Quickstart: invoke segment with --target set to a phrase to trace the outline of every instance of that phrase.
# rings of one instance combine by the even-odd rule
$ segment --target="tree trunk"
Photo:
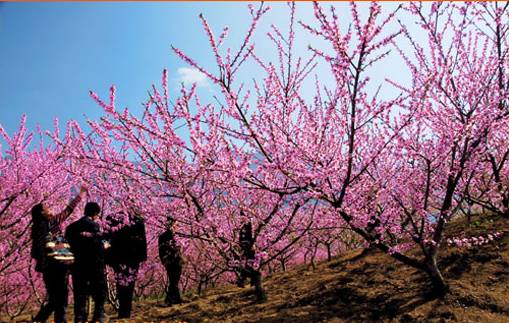
[[[397,260],[407,265],[426,273],[430,278],[432,285],[433,290],[431,291],[437,296],[442,296],[446,294],[449,290],[448,286],[443,277],[438,266],[436,259],[436,250],[435,250],[427,254],[426,259],[422,262],[415,259],[410,258],[404,255],[397,252],[390,255]],[[376,247],[385,252],[388,252],[388,246],[381,244],[376,245]],[[359,256],[353,257],[358,259],[364,254],[369,252],[373,248],[365,248],[363,252]]]
[[[448,292],[449,288],[443,277],[439,268],[438,267],[435,256],[434,256],[426,261],[426,271],[431,280],[433,288],[433,292],[438,296],[443,296]]]
[[[266,301],[267,297],[264,290],[263,291],[262,282],[262,276],[260,272],[258,271],[254,271],[253,274],[252,279],[252,283],[254,286],[255,290],[255,294],[258,302],[262,302]]]
[[[203,280],[200,278],[197,290],[198,295],[201,296],[202,292]]]
[[[504,208],[504,212],[503,212],[502,216],[507,219],[509,218],[509,200],[505,198],[504,197],[503,204]]]
[[[326,245],[327,249],[327,261],[329,261],[330,262],[332,258],[331,249],[331,245],[329,244]]]

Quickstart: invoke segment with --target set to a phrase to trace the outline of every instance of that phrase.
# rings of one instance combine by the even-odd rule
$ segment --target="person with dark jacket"
[[[158,237],[158,246],[160,259],[167,272],[168,280],[168,286],[165,301],[166,304],[170,306],[174,304],[180,304],[182,301],[178,285],[179,283],[183,265],[183,260],[180,249],[174,235],[173,228],[174,220],[169,218],[166,230]]]
[[[244,282],[247,278],[251,278],[251,286],[253,283],[251,272],[253,272],[247,262],[255,259],[255,253],[253,248],[254,242],[252,231],[252,226],[251,222],[247,218],[241,210],[240,216],[242,224],[239,233],[239,243],[241,254],[241,260],[240,277],[236,284],[240,287],[244,287]]]
[[[241,210],[240,215],[242,223],[239,234],[239,243],[241,250],[241,260],[240,277],[237,283],[239,287],[243,287],[246,278],[250,278],[250,284],[255,287],[255,293],[258,301],[262,302],[266,300],[266,296],[262,286],[262,279],[260,271],[255,269],[253,266],[255,259],[255,252],[254,245],[255,241],[253,237],[252,226],[251,222]]]
[[[147,259],[147,245],[144,219],[138,215],[131,215],[127,216],[127,224],[120,220],[124,214],[118,214],[109,217],[108,220],[110,231],[108,235],[110,247],[106,253],[106,258],[107,262],[113,269],[115,273],[117,298],[119,302],[118,318],[128,318],[131,316],[132,302],[135,284],[140,264]]]
[[[255,257],[255,253],[253,248],[254,244],[254,241],[252,231],[252,226],[251,222],[248,220],[242,224],[239,235],[239,244],[241,248],[243,256],[247,258],[248,259],[254,259]]]
[[[68,291],[68,269],[65,265],[58,263],[47,256],[46,244],[51,237],[59,234],[61,225],[71,214],[86,192],[86,189],[82,187],[78,196],[72,200],[64,210],[56,215],[52,214],[44,204],[40,203],[34,206],[31,211],[33,224],[31,234],[32,243],[31,254],[36,263],[35,270],[42,273],[44,283],[47,295],[47,302],[41,306],[40,310],[32,320],[36,322],[45,322],[54,311],[54,323],[66,322],[65,315],[67,305]]]
[[[103,322],[104,318],[104,305],[106,298],[107,285],[105,275],[105,248],[107,247],[104,243],[99,224],[97,222],[100,215],[100,206],[94,202],[88,202],[85,207],[84,216],[78,220],[69,225],[66,231],[65,236],[69,243],[74,254],[75,260],[71,270],[73,279],[74,301],[74,308],[75,322],[84,322],[88,321],[86,315],[87,314],[86,307],[87,300],[90,294],[94,302],[94,312],[92,322]]]

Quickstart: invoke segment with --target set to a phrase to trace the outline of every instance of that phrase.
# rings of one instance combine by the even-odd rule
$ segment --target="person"
[[[52,214],[46,206],[42,203],[37,204],[31,209],[32,219],[32,226],[31,237],[32,241],[31,254],[35,261],[35,271],[42,273],[47,296],[47,302],[43,304],[33,320],[36,322],[45,322],[53,312],[54,314],[54,323],[66,322],[65,315],[67,305],[68,291],[68,267],[48,257],[46,248],[46,244],[53,234],[54,237],[61,233],[61,225],[72,213],[81,200],[86,192],[85,188],[81,187],[79,194],[71,201],[63,211],[57,214]]]
[[[252,225],[248,218],[241,212],[242,223],[241,228],[239,234],[239,244],[241,248],[243,256],[247,259],[255,259],[254,242],[252,230]]]
[[[175,238],[173,230],[174,220],[170,218],[168,220],[166,229],[158,238],[158,242],[159,256],[162,263],[166,270],[168,279],[168,286],[165,300],[165,304],[170,306],[174,304],[180,304],[182,301],[178,285],[180,280],[180,277],[182,272],[183,260],[180,249]]]
[[[240,287],[244,287],[244,282],[246,278],[250,278],[250,284],[255,287],[255,293],[257,300],[261,302],[266,300],[266,296],[262,286],[262,280],[260,271],[254,268],[255,256],[254,241],[251,222],[241,210],[240,215],[242,223],[239,234],[239,244],[241,251],[241,260],[240,277],[236,284]]]
[[[88,322],[86,306],[88,297],[91,295],[94,302],[94,312],[92,322],[103,322],[104,318],[104,305],[106,298],[107,285],[105,275],[105,265],[104,256],[107,246],[104,242],[98,222],[101,210],[99,205],[93,201],[86,204],[83,217],[69,225],[66,231],[65,236],[70,245],[71,249],[74,254],[75,260],[71,270],[73,280],[74,302],[74,322]]]
[[[255,259],[254,245],[254,241],[252,231],[252,224],[244,214],[242,210],[240,214],[241,220],[241,227],[239,233],[239,243],[241,255],[240,257],[241,263],[239,279],[238,278],[237,285],[240,287],[244,287],[244,283],[247,278],[252,276],[250,268],[247,261]],[[251,285],[253,285],[253,281],[251,278]]]
[[[134,213],[127,216],[126,223],[122,221],[123,214],[119,214],[108,217],[107,221],[111,231],[106,235],[109,239],[110,247],[106,253],[106,261],[113,269],[115,274],[117,298],[119,303],[118,314],[118,318],[130,318],[135,284],[140,264],[147,259],[147,245],[144,218]]]

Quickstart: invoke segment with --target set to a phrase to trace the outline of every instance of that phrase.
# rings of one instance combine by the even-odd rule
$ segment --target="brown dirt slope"
[[[457,236],[461,234],[472,236],[495,231],[504,231],[504,238],[475,249],[444,248],[440,256],[440,265],[452,291],[443,299],[436,299],[426,293],[429,287],[425,276],[413,269],[398,263],[388,256],[377,251],[369,252],[355,251],[332,261],[319,264],[315,269],[300,267],[283,273],[279,273],[265,279],[265,286],[268,296],[268,302],[258,305],[250,288],[242,289],[230,286],[209,291],[205,297],[191,299],[189,303],[167,308],[153,301],[137,304],[137,319],[145,319],[202,322],[340,322],[348,321],[427,322],[509,322],[509,221],[496,217],[475,218],[470,225],[463,222],[451,223],[447,236]]]
[[[158,301],[144,301],[134,304],[134,321],[193,322],[450,322],[509,322],[509,221],[494,216],[474,218],[473,223],[455,222],[449,226],[447,236],[473,236],[495,231],[505,232],[503,238],[475,249],[444,248],[440,256],[440,265],[451,289],[448,295],[440,299],[434,298],[427,293],[429,286],[425,276],[413,269],[396,262],[389,256],[376,251],[365,252],[358,250],[319,265],[314,269],[303,266],[267,277],[264,282],[269,300],[262,304],[256,304],[252,289],[227,286],[210,290],[202,297],[187,297],[188,303],[167,308]]]

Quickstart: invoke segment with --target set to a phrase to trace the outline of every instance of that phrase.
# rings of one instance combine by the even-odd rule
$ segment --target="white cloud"
[[[201,87],[207,87],[210,85],[208,84],[206,76],[197,69],[195,68],[183,67],[181,67],[177,69],[177,81],[180,83],[184,83],[185,86],[190,85],[194,83]]]

